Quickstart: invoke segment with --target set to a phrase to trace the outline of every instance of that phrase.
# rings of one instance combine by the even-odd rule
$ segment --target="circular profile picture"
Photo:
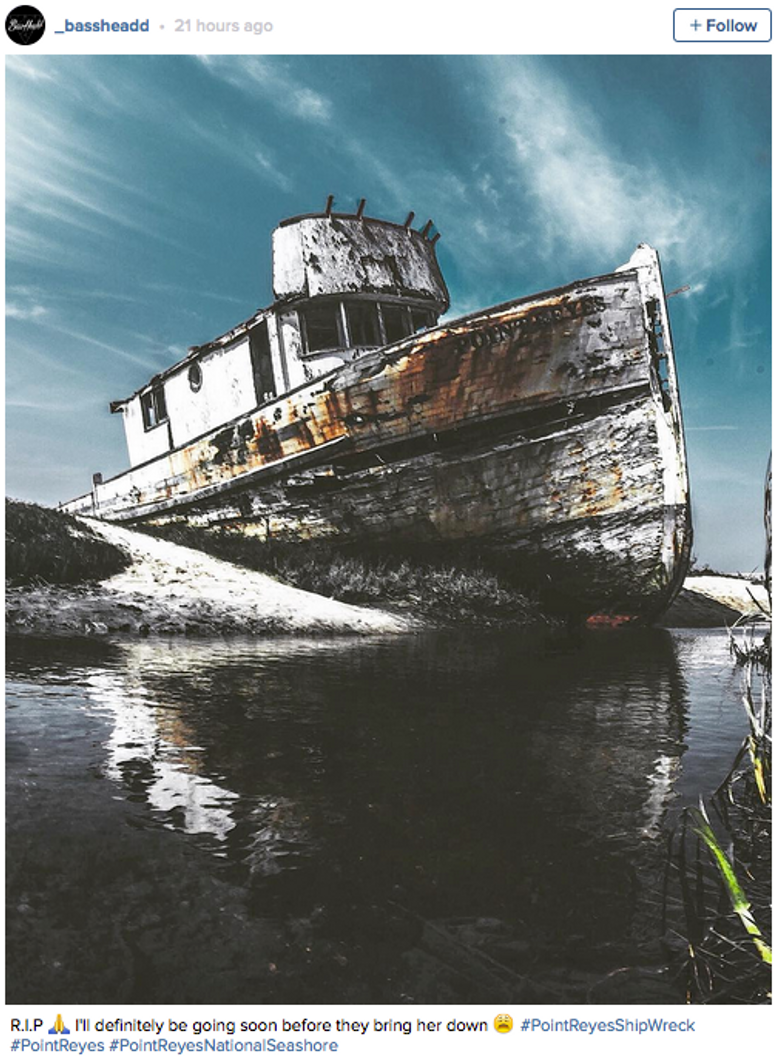
[[[41,12],[33,6],[23,5],[15,8],[9,13],[6,19],[6,32],[9,38],[17,44],[25,46],[34,44],[41,39],[45,31],[45,20]]]

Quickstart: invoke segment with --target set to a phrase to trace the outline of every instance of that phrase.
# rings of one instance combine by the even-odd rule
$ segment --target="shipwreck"
[[[123,417],[131,469],[105,481],[96,473],[90,492],[63,505],[70,512],[128,524],[184,522],[281,540],[369,541],[377,546],[412,543],[465,544],[512,567],[569,613],[647,619],[666,607],[682,583],[689,561],[692,531],[682,419],[665,293],[656,251],[641,244],[626,265],[606,273],[439,323],[450,304],[429,222],[418,231],[410,214],[402,225],[364,215],[364,201],[353,214],[335,213],[330,199],[324,212],[285,219],[272,234],[274,302],[155,376],[131,395],[109,405]]]

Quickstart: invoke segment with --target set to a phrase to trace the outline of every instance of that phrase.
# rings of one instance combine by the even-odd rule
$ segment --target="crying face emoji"
[[[497,1015],[494,1021],[494,1026],[496,1031],[503,1034],[511,1031],[513,1026],[513,1018],[508,1014],[505,1013]]]

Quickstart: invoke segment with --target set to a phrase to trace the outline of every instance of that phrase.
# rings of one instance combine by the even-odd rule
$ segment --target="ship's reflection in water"
[[[659,938],[659,891],[667,821],[679,806],[713,790],[732,761],[743,727],[724,635],[657,631],[592,635],[579,642],[546,643],[509,633],[445,631],[392,640],[152,641],[124,644],[85,660],[63,648],[26,644],[10,656],[22,713],[36,686],[62,685],[69,670],[84,693],[72,715],[107,721],[99,750],[107,797],[132,806],[126,822],[148,833],[168,828],[186,834],[196,861],[245,893],[250,917],[303,929],[305,951],[322,942],[342,966],[392,939],[411,984],[403,989],[394,964],[389,988],[371,987],[374,1000],[480,998],[477,981],[485,958],[509,990],[508,973],[611,970]],[[424,949],[431,962],[469,980],[473,987],[439,991],[419,978],[434,971],[417,960]]]

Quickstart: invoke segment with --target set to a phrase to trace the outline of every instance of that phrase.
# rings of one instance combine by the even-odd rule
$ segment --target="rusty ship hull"
[[[643,246],[622,270],[498,306],[434,328],[369,353],[179,447],[96,486],[92,492],[66,505],[70,511],[133,525],[181,522],[248,533],[269,539],[466,544],[509,563],[568,612],[650,618],[665,608],[680,586],[688,566],[692,535],[682,422],[666,306],[656,253]]]

